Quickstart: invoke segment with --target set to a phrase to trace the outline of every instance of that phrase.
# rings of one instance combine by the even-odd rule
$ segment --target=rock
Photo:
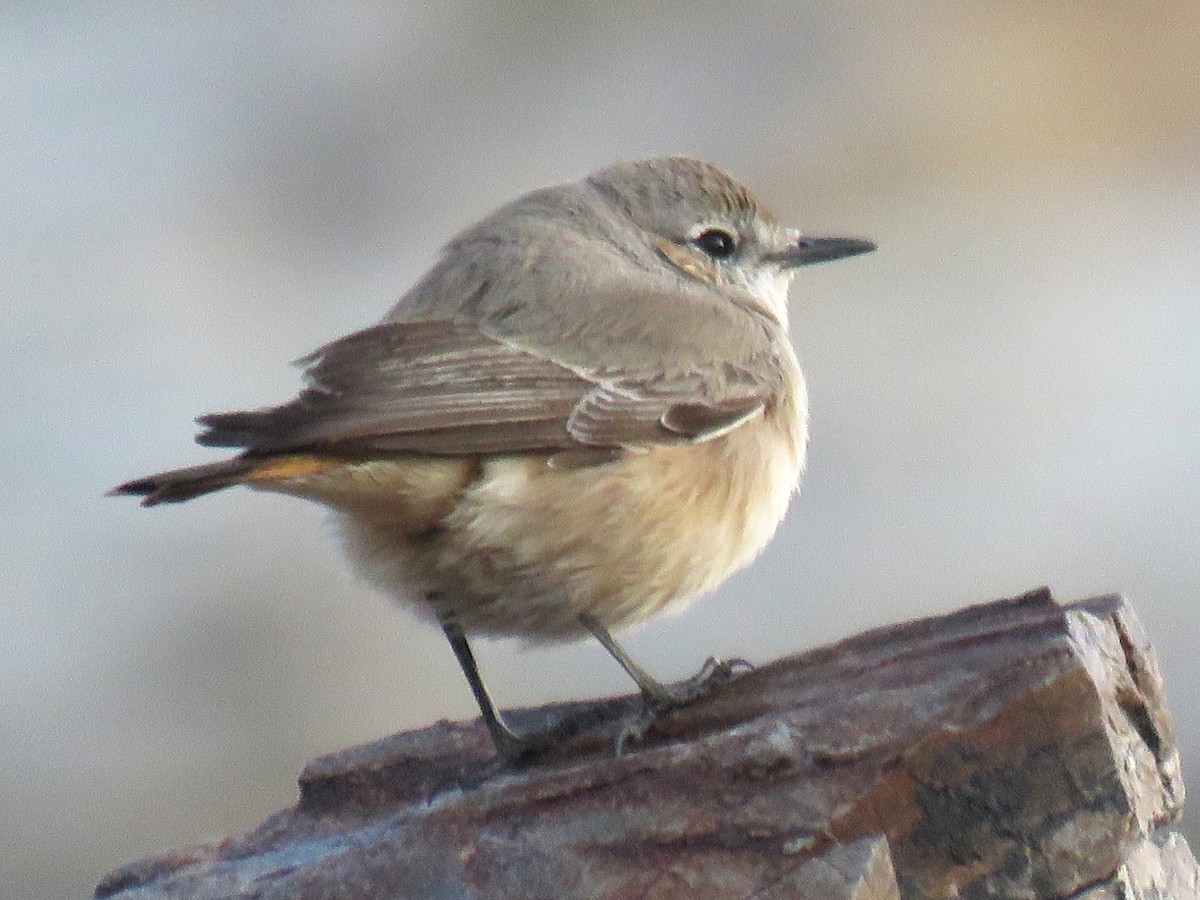
[[[1140,897],[1196,897],[1196,864],[1182,838],[1163,830],[1180,812],[1183,796],[1178,755],[1153,650],[1127,602],[1113,595],[1060,607],[1044,590],[939,617],[891,626],[757,668],[704,699],[657,722],[645,740],[615,758],[611,747],[636,698],[554,705],[511,715],[520,730],[574,722],[576,735],[517,771],[493,763],[487,733],[479,723],[442,723],[314,760],[300,777],[300,801],[245,836],[133,863],[104,878],[96,896],[132,900],[246,898],[708,898],[744,897],[883,898],[1117,898],[1108,885],[1142,885]]]

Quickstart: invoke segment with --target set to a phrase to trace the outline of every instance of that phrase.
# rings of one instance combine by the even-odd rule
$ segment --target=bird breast
[[[627,624],[700,596],[754,559],[774,534],[798,484],[803,465],[806,432],[803,384],[797,375],[789,391],[758,416],[717,439],[629,453],[618,461],[595,467],[563,471],[550,468],[541,459],[490,459],[443,524],[443,530],[413,568],[421,571],[424,592],[435,592],[467,629],[498,634],[517,634],[535,639],[560,639],[579,635],[579,613],[587,613],[609,628]]]

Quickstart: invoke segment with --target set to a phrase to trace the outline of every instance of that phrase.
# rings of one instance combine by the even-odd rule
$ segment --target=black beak
[[[793,268],[870,252],[876,249],[876,245],[871,241],[852,238],[810,237],[801,235],[789,249],[767,255],[767,259],[778,263],[785,268]]]

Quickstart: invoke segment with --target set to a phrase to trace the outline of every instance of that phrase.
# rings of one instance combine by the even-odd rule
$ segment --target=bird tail
[[[169,471],[126,482],[108,491],[108,495],[129,495],[142,496],[142,506],[153,506],[161,503],[180,502],[238,484],[246,484],[268,488],[301,480],[339,467],[341,463],[339,459],[300,453],[285,453],[273,455],[245,454],[223,461]]]
[[[263,464],[263,459],[252,459],[242,456],[219,462],[163,472],[124,483],[110,490],[107,495],[129,495],[142,496],[142,506],[152,506],[161,503],[180,502],[244,482]]]

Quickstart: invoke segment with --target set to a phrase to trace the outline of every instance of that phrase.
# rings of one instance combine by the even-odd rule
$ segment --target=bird
[[[642,695],[638,734],[656,717],[704,695],[730,665],[711,658],[691,680],[665,684],[646,672],[614,639],[611,632],[703,596],[756,557],[775,533],[801,480],[808,437],[806,387],[788,332],[788,289],[799,267],[873,251],[875,244],[860,238],[812,237],[781,225],[741,182],[713,164],[683,155],[619,162],[574,181],[533,190],[497,209],[447,242],[433,266],[376,324],[332,341],[302,359],[304,387],[292,400],[271,408],[201,415],[198,444],[237,450],[231,458],[127,481],[109,493],[140,496],[144,506],[181,502],[235,485],[307,499],[331,508],[345,553],[366,579],[441,627],[472,691],[499,758],[516,761],[545,743],[512,730],[497,708],[479,672],[470,641],[479,636],[516,636],[538,644],[595,637],[629,674]]]

